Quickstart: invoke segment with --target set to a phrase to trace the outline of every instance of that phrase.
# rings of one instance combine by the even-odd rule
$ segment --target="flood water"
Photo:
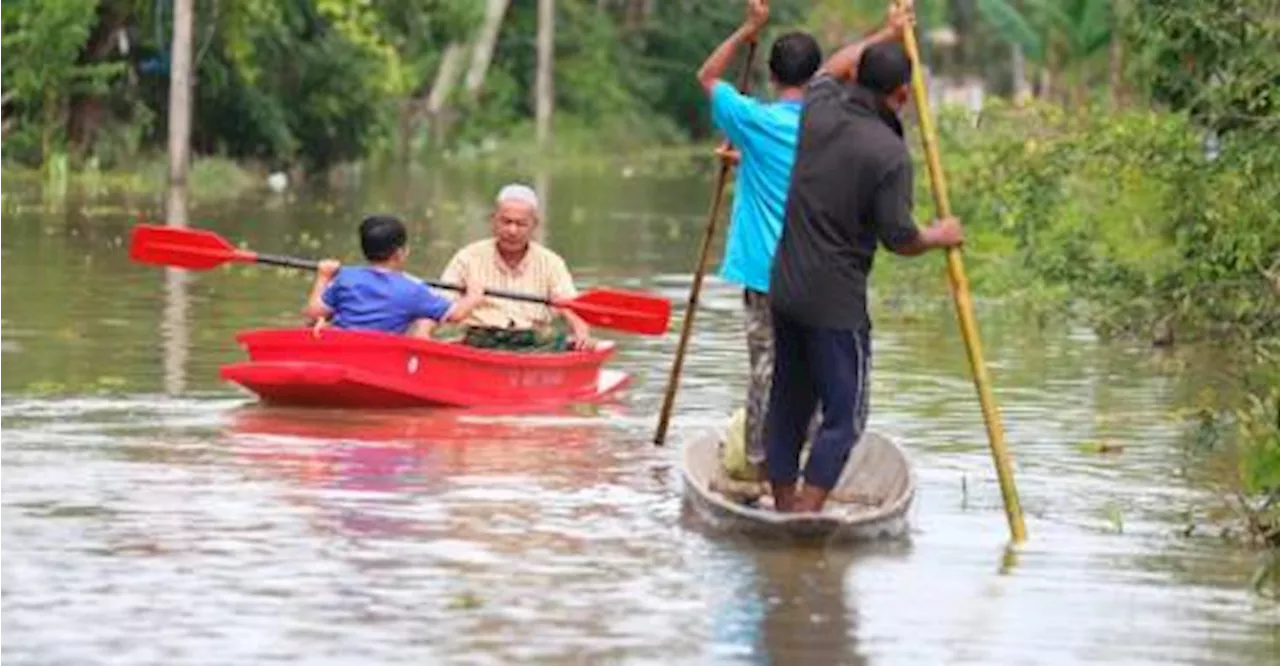
[[[618,404],[561,416],[475,417],[449,413],[363,414],[263,408],[217,378],[218,365],[242,358],[233,335],[242,329],[295,324],[309,275],[251,266],[185,274],[129,263],[123,244],[138,212],[159,220],[162,199],[106,191],[70,199],[64,209],[41,210],[39,193],[11,184],[4,194],[3,291],[11,298],[3,329],[3,654],[13,664],[475,663],[838,664],[1273,664],[1280,660],[1280,609],[1248,589],[1255,558],[1202,527],[1185,537],[1191,513],[1215,502],[1210,461],[1188,448],[1170,412],[1200,390],[1195,375],[1169,366],[1221,363],[1158,355],[1141,346],[1102,342],[1083,328],[1032,327],[980,304],[983,340],[1012,451],[1031,541],[1014,553],[956,327],[948,311],[914,315],[877,305],[871,425],[906,443],[920,482],[909,541],[844,549],[766,547],[713,533],[682,513],[677,457],[681,443],[715,428],[741,400],[745,378],[737,291],[709,280],[667,448],[650,445],[679,325],[665,338],[607,335],[621,346],[614,365],[635,375]],[[190,220],[261,251],[357,259],[354,228],[362,212],[393,211],[410,219],[414,271],[434,276],[455,247],[486,233],[485,209],[503,176],[431,174],[368,180],[331,193],[268,194],[195,207]],[[652,289],[684,307],[710,177],[628,178],[611,175],[550,177],[548,242],[566,257],[580,284]],[[1122,445],[1120,453],[1099,455],[1078,446],[1095,440]]]

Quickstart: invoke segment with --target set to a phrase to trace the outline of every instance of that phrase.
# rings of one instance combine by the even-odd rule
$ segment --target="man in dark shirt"
[[[844,48],[831,57],[810,83],[805,96],[799,141],[786,205],[784,228],[772,271],[770,287],[775,341],[774,376],[766,422],[766,462],[776,508],[787,513],[820,511],[866,424],[871,325],[867,311],[867,284],[878,242],[897,254],[909,256],[962,243],[960,223],[951,217],[920,230],[912,220],[912,167],[898,114],[908,101],[911,62],[897,40],[911,22],[891,19],[883,30],[893,31],[893,40],[874,37]],[[823,422],[811,445],[802,488],[797,489],[800,454],[808,421],[820,401]]]

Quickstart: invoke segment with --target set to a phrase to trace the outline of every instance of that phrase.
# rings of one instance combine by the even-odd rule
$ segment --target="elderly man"
[[[458,251],[448,263],[442,275],[443,281],[465,285],[477,280],[487,288],[555,298],[572,298],[578,294],[563,258],[532,239],[540,220],[539,200],[534,190],[524,185],[513,184],[503,187],[498,194],[491,218],[493,236],[470,244]],[[556,311],[545,305],[486,297],[462,322],[466,329],[464,343],[478,347],[517,350],[556,351],[593,348],[588,325],[571,311],[560,310],[571,331],[567,337],[552,326]]]

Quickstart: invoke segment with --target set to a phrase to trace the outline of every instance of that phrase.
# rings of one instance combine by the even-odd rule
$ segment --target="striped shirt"
[[[531,242],[524,257],[518,265],[513,267],[506,263],[498,252],[495,240],[491,238],[474,242],[460,249],[447,264],[442,275],[442,281],[466,285],[469,278],[479,280],[486,289],[510,291],[551,298],[574,298],[577,292],[565,262],[559,255],[537,242]],[[545,305],[498,298],[486,298],[470,314],[463,324],[467,326],[532,329],[549,325],[555,317],[555,311]],[[452,299],[460,298],[460,294],[450,293]]]

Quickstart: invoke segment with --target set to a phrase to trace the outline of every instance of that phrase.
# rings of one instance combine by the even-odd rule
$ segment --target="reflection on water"
[[[188,272],[171,268],[165,268],[165,303],[162,328],[164,340],[164,390],[167,395],[175,396],[184,392],[186,388],[185,368],[189,345],[188,312],[188,284],[190,277]]]
[[[748,552],[741,557],[723,559],[709,576],[721,587],[711,605],[710,632],[716,655],[727,660],[767,663],[867,664],[858,647],[858,594],[846,586],[849,569],[857,561],[872,561],[888,550],[906,550],[902,544],[863,545],[854,550],[830,551],[806,547],[787,548],[775,546],[756,548],[740,543]]]
[[[1147,350],[1105,345],[1083,330],[1043,330],[984,320],[983,330],[1032,541],[1011,553],[982,423],[949,312],[911,319],[886,307],[878,314],[871,422],[907,443],[920,483],[910,541],[837,551],[767,547],[710,534],[681,519],[677,445],[719,424],[744,391],[737,291],[709,279],[667,448],[649,446],[675,338],[620,337],[617,365],[636,377],[618,406],[514,418],[441,412],[361,413],[261,408],[216,379],[218,365],[241,357],[232,340],[237,329],[295,323],[307,276],[250,266],[182,276],[128,264],[122,244],[134,205],[104,215],[85,202],[51,218],[35,211],[6,215],[3,282],[13,299],[3,323],[3,601],[4,657],[14,663],[95,663],[109,656],[126,663],[819,663],[860,664],[1275,663],[1280,611],[1245,590],[1253,557],[1213,539],[1181,538],[1186,510],[1208,497],[1199,459],[1179,448],[1166,412],[1196,386],[1171,380]],[[485,233],[485,203],[506,179],[431,173],[417,182],[373,182],[350,191],[194,209],[190,220],[265,251],[355,257],[354,222],[364,210],[401,210],[411,222],[417,272],[430,275],[459,244]],[[546,233],[586,284],[616,284],[655,290],[681,303],[686,293],[705,194],[702,182],[558,178]],[[1100,457],[1077,448],[1081,441],[1122,442],[1124,453]]]
[[[172,268],[165,268],[165,298],[162,331],[164,339],[164,390],[167,395],[174,396],[183,393],[186,387],[185,366],[189,346],[188,283],[190,277],[189,272]],[[168,190],[165,225],[184,228],[188,226],[188,201],[187,190],[181,186],[171,186]]]

